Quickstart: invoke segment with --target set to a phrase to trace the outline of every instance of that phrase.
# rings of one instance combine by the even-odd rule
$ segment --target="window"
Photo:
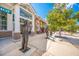
[[[14,19],[15,15],[14,13],[13,16],[13,30],[15,30],[15,17]]]
[[[20,9],[20,16],[30,19],[32,19],[32,15],[21,8]]]
[[[7,30],[7,14],[5,13],[0,11],[0,30]]]

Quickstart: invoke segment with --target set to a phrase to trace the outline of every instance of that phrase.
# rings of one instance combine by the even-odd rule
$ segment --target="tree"
[[[77,13],[76,11],[74,18],[75,18],[79,19],[79,10]]]
[[[48,13],[47,19],[49,24],[50,24],[49,28],[53,31],[55,31],[53,32],[59,31],[59,35],[61,36],[61,31],[63,30],[67,31],[70,30],[72,32],[76,31],[76,19],[72,17],[74,17],[74,14],[72,8],[68,9],[60,9],[54,8],[53,10]]]
[[[77,19],[77,22],[79,22],[79,11],[77,12],[76,12],[73,18]]]
[[[68,24],[67,29],[71,34],[77,31],[76,19],[68,19],[67,22]]]
[[[61,10],[57,9],[52,10],[48,15],[47,18],[48,22],[50,25],[50,29],[55,32],[55,31],[59,30],[60,34],[61,37],[61,31],[64,25],[65,27],[66,23],[66,20],[64,20],[65,18]]]

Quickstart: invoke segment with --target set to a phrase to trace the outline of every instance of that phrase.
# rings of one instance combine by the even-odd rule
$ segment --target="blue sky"
[[[73,8],[75,12],[79,11],[79,3],[77,3],[73,5]]]
[[[73,8],[74,12],[75,12],[79,11],[79,3],[75,3],[77,4],[73,4]],[[76,23],[79,25],[79,22]]]
[[[33,3],[31,4],[35,10],[37,15],[40,16],[41,16],[42,19],[43,17],[44,21],[49,11],[53,8],[53,4],[51,3]]]
[[[53,9],[53,3],[33,3],[31,4],[35,10],[37,15],[38,15],[44,19],[45,19],[49,11]],[[73,5],[73,9],[75,13],[76,12],[79,11],[79,4],[78,3],[76,4],[72,3],[74,4],[70,4],[67,6]]]

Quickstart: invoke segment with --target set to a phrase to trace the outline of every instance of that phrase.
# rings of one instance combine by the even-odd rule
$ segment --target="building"
[[[44,27],[46,23],[41,17],[37,16],[35,16],[35,31],[39,33],[44,32]]]
[[[35,23],[34,24],[35,19],[34,17],[35,15],[34,9],[32,8],[31,4],[27,4],[26,2],[26,4],[22,3],[18,4],[19,3],[0,3],[0,37],[12,36],[13,38],[18,39],[19,39],[21,34],[20,35],[21,29],[21,25],[24,21],[28,21],[32,23],[32,32],[36,31],[35,30],[34,27],[36,26],[34,25]]]

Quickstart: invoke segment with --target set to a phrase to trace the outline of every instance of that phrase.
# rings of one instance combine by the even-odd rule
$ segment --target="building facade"
[[[32,32],[36,31],[35,30],[34,26],[35,27],[34,23],[35,25],[34,20],[35,22],[34,18],[35,20],[34,16],[35,14],[33,9],[31,5],[32,4],[24,4],[20,3],[22,4],[12,3],[5,3],[7,4],[3,3],[0,3],[0,37],[12,36],[13,37],[16,39],[19,39],[20,37],[21,28],[21,24],[25,21],[27,21],[31,22],[32,26]]]
[[[44,27],[46,23],[47,22],[43,21],[43,19],[41,17],[37,16],[35,18],[35,31],[38,33],[42,33],[46,31],[44,31]]]

